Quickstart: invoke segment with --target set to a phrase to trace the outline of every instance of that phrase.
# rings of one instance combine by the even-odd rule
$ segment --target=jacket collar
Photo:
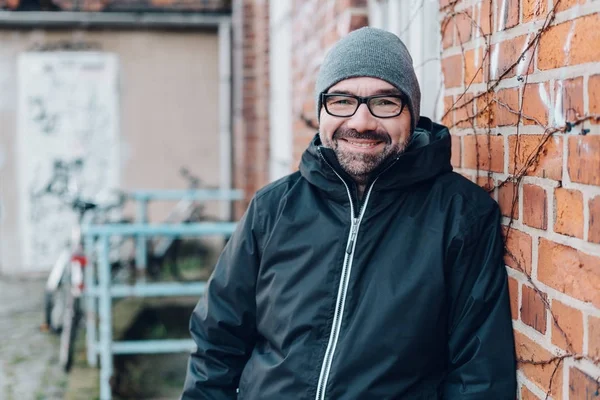
[[[412,137],[411,142],[405,152],[381,166],[373,173],[372,180],[379,177],[373,190],[378,191],[400,189],[416,183],[431,179],[441,174],[453,170],[450,163],[451,147],[450,133],[447,128],[433,122],[429,118],[421,117]],[[318,132],[303,154],[300,164],[300,171],[303,177],[312,184],[336,198],[347,197],[346,188],[340,180],[340,177],[346,182],[349,188],[354,188],[354,183],[350,176],[342,169],[333,150],[322,146]]]

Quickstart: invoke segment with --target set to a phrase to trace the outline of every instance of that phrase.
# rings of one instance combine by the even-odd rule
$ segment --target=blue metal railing
[[[148,200],[172,200],[181,199],[183,195],[196,200],[233,200],[242,198],[241,191],[218,191],[198,190],[194,191],[138,191],[133,193],[132,197],[138,200],[138,219],[135,224],[119,224],[91,225],[83,228],[87,256],[89,260],[96,260],[97,275],[94,274],[94,268],[85,268],[86,293],[86,338],[88,363],[94,367],[100,358],[100,400],[111,400],[110,380],[113,373],[113,354],[138,354],[184,352],[194,351],[195,345],[191,339],[170,340],[126,341],[114,342],[112,332],[112,298],[133,297],[195,296],[203,295],[206,282],[191,282],[155,283],[137,282],[131,285],[125,284],[112,284],[111,279],[109,254],[110,248],[109,240],[111,236],[136,236],[138,245],[144,242],[144,253],[146,240],[151,236],[194,237],[209,235],[230,236],[235,229],[236,224],[232,222],[207,222],[176,224],[146,224],[146,210]],[[98,327],[95,321],[98,316]],[[139,212],[142,207],[144,212]]]
[[[136,211],[136,223],[147,223],[148,203],[151,201],[169,201],[192,200],[201,202],[213,200],[228,201],[240,200],[243,199],[243,191],[239,190],[203,189],[191,189],[187,190],[138,190],[129,194],[129,197],[137,202]],[[147,268],[147,243],[146,239],[142,237],[138,237],[136,245],[136,266],[141,269]]]

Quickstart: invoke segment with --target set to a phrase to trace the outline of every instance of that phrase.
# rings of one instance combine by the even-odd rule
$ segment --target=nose
[[[370,112],[366,104],[361,104],[354,115],[350,117],[347,123],[347,127],[355,130],[358,132],[363,132],[377,129],[377,122],[376,118]]]

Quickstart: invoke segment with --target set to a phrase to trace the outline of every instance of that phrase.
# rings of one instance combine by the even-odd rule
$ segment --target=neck
[[[357,183],[358,196],[358,200],[362,200],[364,195],[364,193],[366,189],[366,185],[364,184]]]
[[[367,186],[369,180],[370,174],[358,175],[354,175],[350,174],[357,188],[358,200],[360,201],[363,199]]]

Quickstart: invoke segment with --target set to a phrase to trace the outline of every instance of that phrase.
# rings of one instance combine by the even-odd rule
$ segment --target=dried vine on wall
[[[533,62],[534,56],[530,57],[524,75],[516,78],[523,84],[523,90],[518,111],[493,96],[495,90],[500,84],[517,66],[523,60],[527,60],[528,54],[534,54],[539,45],[541,39],[555,21],[557,9],[562,0],[557,0],[547,15],[542,26],[528,43],[525,48],[497,79],[491,79],[492,66],[484,68],[490,60],[492,32],[486,35],[481,26],[465,11],[455,11],[455,7],[459,4],[460,0],[455,0],[441,10],[447,13],[441,28],[442,34],[449,24],[454,22],[457,16],[461,15],[466,17],[485,42],[483,59],[481,64],[464,90],[445,113],[442,120],[456,111],[466,112],[467,117],[454,122],[449,128],[460,126],[466,123],[470,124],[473,132],[477,132],[475,122],[479,118],[487,118],[486,130],[488,165],[491,166],[492,149],[491,144],[493,109],[494,104],[517,116],[515,149],[513,159],[514,173],[506,179],[488,187],[490,193],[511,182],[514,186],[510,216],[506,234],[508,238],[514,219],[514,212],[518,204],[518,188],[521,184],[524,176],[536,166],[549,139],[555,135],[568,133],[574,128],[590,121],[600,122],[600,115],[579,115],[572,109],[566,111],[576,114],[562,126],[545,125],[535,118],[523,113],[525,90],[529,76],[528,72]],[[554,365],[546,394],[546,399],[550,396],[557,371],[565,359],[586,360],[600,367],[600,358],[582,354],[575,351],[573,344],[556,318],[544,293],[533,280],[531,276],[508,247],[505,239],[505,251],[507,256],[525,277],[537,295],[541,299],[555,326],[565,341],[567,349],[566,353],[539,360],[518,357],[517,362],[522,365]],[[531,121],[545,129],[539,142],[531,153],[527,157],[519,169],[520,126],[523,119]],[[485,74],[486,90],[462,102],[479,73]],[[457,28],[458,40],[463,58],[463,72],[466,76],[467,61],[465,55],[464,42]],[[480,170],[480,149],[476,140],[475,150],[476,154],[475,163],[478,177]],[[475,113],[471,111],[479,99],[484,102],[484,107]],[[600,390],[600,378],[597,381],[596,396]],[[492,25],[492,14],[490,10],[489,22],[490,32]],[[488,172],[488,183],[492,177],[492,172],[490,167]],[[580,133],[584,135],[590,130],[582,128]]]

